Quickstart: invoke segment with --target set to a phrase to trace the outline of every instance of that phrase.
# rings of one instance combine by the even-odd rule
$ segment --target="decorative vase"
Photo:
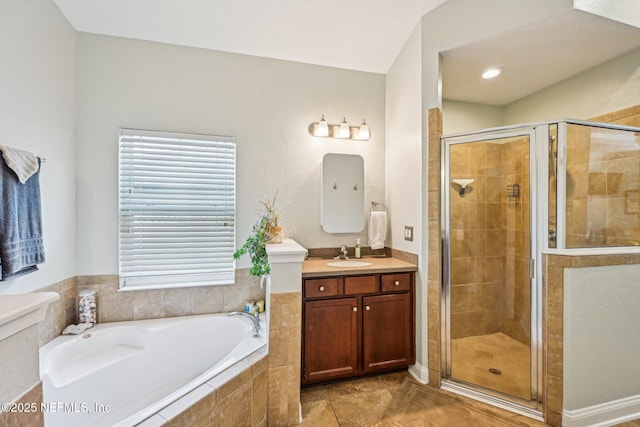
[[[281,226],[275,226],[270,229],[269,234],[272,236],[268,243],[282,243],[284,238],[284,234],[283,227]]]

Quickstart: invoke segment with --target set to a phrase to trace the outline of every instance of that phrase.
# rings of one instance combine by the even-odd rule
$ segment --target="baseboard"
[[[599,427],[609,426],[631,420],[640,418],[640,395],[629,397],[575,410],[563,410],[562,418],[564,427],[584,427],[588,426]]]
[[[419,382],[423,384],[428,384],[428,369],[417,362],[413,365],[409,366],[408,370],[414,379]]]

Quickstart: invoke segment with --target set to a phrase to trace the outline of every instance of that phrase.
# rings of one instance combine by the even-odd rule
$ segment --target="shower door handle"
[[[535,277],[535,259],[531,258],[529,262],[529,275],[530,279],[534,279]]]

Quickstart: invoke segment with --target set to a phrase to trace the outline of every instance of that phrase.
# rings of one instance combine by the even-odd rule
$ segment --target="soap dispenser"
[[[356,239],[355,250],[355,258],[357,259],[361,258],[361,244],[360,239]]]

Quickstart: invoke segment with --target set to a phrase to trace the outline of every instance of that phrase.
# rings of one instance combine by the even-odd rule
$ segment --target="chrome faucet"
[[[251,320],[252,322],[252,333],[254,337],[260,336],[259,335],[260,325],[260,321],[257,315],[253,316],[255,315],[245,312],[235,311],[229,313],[229,316],[240,316],[245,317]]]
[[[347,252],[348,254],[346,245],[341,245],[341,247],[339,255],[336,256],[335,259],[348,259]]]

